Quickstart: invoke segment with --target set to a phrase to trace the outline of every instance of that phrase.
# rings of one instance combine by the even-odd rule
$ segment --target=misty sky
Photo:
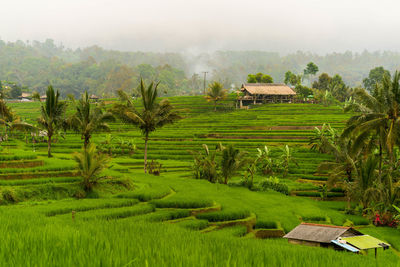
[[[0,17],[0,38],[7,41],[22,40],[43,40],[50,38],[71,48],[90,46],[96,44],[109,49],[132,51],[158,51],[208,52],[216,50],[256,50],[275,51],[283,53],[293,52],[300,50],[321,53],[332,52],[372,50],[400,50],[400,14],[400,1],[390,0],[263,0],[185,0],[69,0],[1,0]]]

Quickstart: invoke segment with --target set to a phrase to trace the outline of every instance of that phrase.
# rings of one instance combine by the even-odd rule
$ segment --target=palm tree
[[[386,150],[390,163],[394,162],[393,152],[394,146],[400,144],[400,140],[399,136],[400,130],[400,73],[396,71],[391,82],[389,75],[384,77],[382,84],[377,84],[373,95],[368,94],[364,89],[356,89],[354,93],[356,101],[353,101],[347,104],[344,111],[357,111],[359,114],[352,117],[348,120],[346,128],[343,133],[344,136],[353,136],[356,142],[365,142],[373,135],[377,135],[380,161],[379,166],[379,173],[381,176],[382,170],[383,150]]]
[[[326,137],[322,137],[322,145],[327,153],[335,156],[335,162],[322,162],[318,167],[318,172],[325,171],[329,171],[328,185],[331,187],[335,185],[339,185],[346,190],[348,204],[348,208],[350,208],[350,198],[351,188],[358,174],[357,169],[357,162],[359,153],[359,149],[353,149],[351,140],[341,138],[334,143],[330,142]]]
[[[218,82],[213,82],[208,89],[205,97],[209,102],[212,101],[214,102],[214,111],[216,111],[216,107],[217,101],[219,101],[225,99],[227,96],[227,90],[224,90],[222,84]]]
[[[51,144],[53,135],[57,133],[57,132],[61,127],[64,122],[63,116],[64,116],[66,108],[66,102],[59,102],[59,91],[55,92],[52,86],[49,84],[46,94],[47,97],[45,103],[41,107],[41,117],[37,120],[40,126],[47,131],[48,141],[48,157],[52,157],[51,152]]]
[[[171,124],[181,118],[177,113],[173,111],[173,107],[167,99],[164,99],[157,103],[157,88],[159,83],[155,84],[153,82],[146,88],[142,79],[141,78],[140,86],[140,90],[143,107],[141,110],[137,110],[134,106],[131,98],[123,91],[118,91],[119,96],[121,101],[113,106],[112,112],[118,116],[123,122],[135,125],[140,129],[145,138],[144,161],[144,172],[147,173],[147,154],[149,134],[153,132],[157,129],[163,127],[164,125]]]
[[[3,99],[0,99],[0,124],[5,126],[5,136],[7,136],[7,133],[10,129],[10,131],[15,130],[24,131],[31,131],[36,130],[36,127],[20,120],[20,117],[16,115],[13,111],[6,103]]]
[[[32,98],[35,102],[36,101],[40,102],[41,100],[40,94],[39,93],[35,91],[35,92],[32,93]]]
[[[223,184],[227,184],[228,180],[234,175],[244,166],[248,163],[248,160],[244,157],[247,153],[239,150],[239,149],[233,147],[233,145],[229,145],[228,147],[222,150],[221,168],[221,172],[223,179]]]
[[[91,137],[94,132],[103,131],[110,131],[109,125],[105,122],[114,119],[112,114],[108,112],[103,112],[102,106],[98,105],[93,106],[90,102],[89,96],[86,90],[76,105],[76,111],[74,115],[69,119],[69,125],[72,129],[81,134],[81,139],[84,140],[84,149],[88,146]]]
[[[78,163],[77,167],[79,174],[82,178],[82,184],[85,191],[91,191],[94,185],[96,185],[101,178],[100,175],[101,171],[106,167],[108,162],[109,162],[109,158],[105,155],[101,153],[97,153],[95,144],[90,144],[85,148],[83,148],[81,152],[73,155],[74,160]]]

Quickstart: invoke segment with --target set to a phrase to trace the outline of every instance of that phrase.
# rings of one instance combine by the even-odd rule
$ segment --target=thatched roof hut
[[[21,94],[21,98],[30,98],[33,96],[31,95],[33,94],[24,92]]]
[[[296,94],[290,87],[285,84],[269,83],[245,83],[247,84],[242,84],[241,91],[244,95],[238,98],[240,108],[244,105],[262,103],[291,103],[293,100],[293,98]]]
[[[390,245],[380,240],[368,235],[365,235],[351,227],[306,223],[302,223],[284,236],[290,243],[324,247],[329,247],[337,249],[345,250],[357,253],[363,250],[375,249],[375,256],[378,248],[388,249]]]
[[[246,94],[251,95],[268,95],[287,96],[293,96],[297,94],[290,88],[290,87],[285,84],[275,83],[247,83],[242,85],[241,90],[243,92]]]
[[[347,237],[351,236],[362,235],[361,233],[354,229],[350,227],[337,226],[318,224],[306,223],[302,223],[299,225],[283,237],[289,239],[289,241],[294,241],[291,243],[296,243],[295,241],[302,241],[318,243],[323,244],[330,244],[332,240],[335,240],[340,237]]]
[[[89,96],[89,99],[96,100],[100,99],[99,98],[99,97],[93,94]]]

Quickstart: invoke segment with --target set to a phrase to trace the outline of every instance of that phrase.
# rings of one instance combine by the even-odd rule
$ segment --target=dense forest
[[[347,85],[352,86],[362,85],[362,81],[374,67],[381,66],[391,72],[399,67],[400,53],[395,52],[331,53],[323,56],[311,53],[299,52],[282,56],[277,53],[257,51],[220,51],[195,55],[179,53],[125,52],[109,50],[96,46],[72,50],[56,44],[53,40],[49,39],[43,42],[25,42],[21,41],[11,42],[0,41],[0,80],[5,84],[16,84],[28,91],[37,91],[42,94],[49,83],[60,90],[63,96],[70,94],[77,96],[85,90],[100,96],[112,96],[119,88],[134,94],[141,76],[145,81],[154,80],[162,81],[159,86],[162,95],[191,95],[203,93],[203,71],[208,71],[207,81],[218,80],[227,88],[239,87],[246,79],[248,74],[261,72],[270,75],[275,82],[283,82],[288,69],[300,75],[308,62],[315,62],[319,69],[318,75],[325,72],[332,76],[339,74]]]

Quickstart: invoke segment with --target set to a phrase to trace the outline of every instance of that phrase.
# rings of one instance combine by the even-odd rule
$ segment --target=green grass
[[[250,211],[237,209],[227,210],[223,209],[225,210],[219,211],[199,214],[196,216],[198,219],[202,219],[207,220],[210,222],[229,221],[234,220],[238,220],[243,219],[250,216]]]
[[[332,160],[331,156],[310,151],[307,144],[314,127],[327,123],[338,129],[342,128],[350,114],[346,114],[338,107],[303,104],[278,104],[257,106],[248,110],[234,110],[231,106],[232,99],[225,101],[217,113],[212,111],[212,106],[204,101],[203,97],[174,97],[170,99],[184,119],[150,134],[148,159],[160,161],[164,166],[160,176],[142,174],[144,146],[142,135],[138,129],[118,122],[110,124],[114,148],[110,166],[102,174],[113,178],[103,180],[89,196],[94,199],[74,199],[86,195],[80,187],[79,178],[62,176],[65,171],[73,171],[75,164],[70,155],[82,147],[82,141],[79,135],[67,131],[65,139],[59,138],[53,145],[54,158],[46,159],[47,143],[33,144],[14,139],[10,140],[0,153],[0,164],[5,163],[0,170],[0,215],[0,229],[2,236],[0,247],[0,266],[355,266],[399,266],[399,257],[392,250],[380,251],[376,262],[372,253],[366,256],[290,244],[285,239],[271,239],[259,240],[248,238],[246,226],[228,227],[218,230],[208,226],[234,220],[242,220],[250,216],[256,216],[256,229],[283,229],[286,233],[297,226],[301,220],[341,225],[351,220],[356,226],[362,225],[361,231],[391,243],[393,247],[399,249],[400,231],[395,229],[372,227],[364,217],[344,214],[346,203],[339,201],[317,201],[306,196],[319,196],[318,186],[310,182],[324,183],[328,178],[317,173],[319,162]],[[220,141],[225,145],[231,144],[254,155],[258,147],[269,146],[273,158],[280,157],[280,147],[289,144],[300,167],[291,164],[288,176],[279,180],[291,191],[298,191],[306,197],[292,196],[272,191],[252,191],[247,188],[213,184],[203,180],[191,179],[191,167],[193,160],[189,150],[200,151],[204,143],[213,149]],[[33,123],[39,113],[39,103],[13,104],[17,113]],[[121,138],[136,139],[138,148],[132,156],[122,152],[118,145]],[[193,217],[192,209],[221,207],[222,211],[203,212]],[[18,166],[16,161],[43,161],[43,166]],[[92,141],[99,145],[105,138],[105,133],[95,133]],[[329,197],[343,196],[342,189],[335,189],[328,193]],[[265,178],[258,173],[255,178],[256,183]],[[242,178],[239,173],[234,182]],[[14,180],[6,180],[8,175]],[[211,229],[215,231],[201,233]]]

